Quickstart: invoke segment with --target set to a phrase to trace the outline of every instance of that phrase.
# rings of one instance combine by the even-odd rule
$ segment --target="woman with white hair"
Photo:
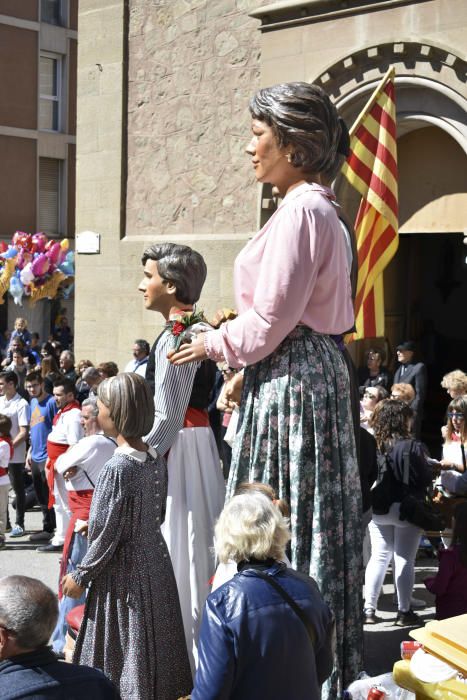
[[[334,624],[332,613],[324,602],[314,580],[289,568],[282,562],[285,546],[290,538],[287,522],[268,496],[253,492],[232,497],[221,513],[215,532],[215,549],[221,563],[232,560],[237,563],[238,573],[209,596],[205,605],[199,643],[199,664],[191,700],[214,700],[218,698],[245,700],[293,698],[297,700],[318,700],[321,696],[321,685],[331,674],[333,663],[332,643]]]

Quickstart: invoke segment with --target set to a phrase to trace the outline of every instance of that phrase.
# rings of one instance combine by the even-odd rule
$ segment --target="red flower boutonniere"
[[[183,342],[191,342],[192,337],[196,336],[196,332],[190,332],[190,329],[197,324],[202,323],[206,324],[206,320],[202,311],[195,311],[197,310],[175,315],[168,320],[165,327],[170,332],[174,339],[173,347],[176,352]]]
[[[172,330],[172,335],[177,336],[181,334],[185,331],[186,327],[182,322],[177,321],[173,323]]]

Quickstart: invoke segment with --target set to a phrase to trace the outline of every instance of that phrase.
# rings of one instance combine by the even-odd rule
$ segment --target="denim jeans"
[[[53,650],[57,653],[62,653],[65,643],[65,638],[67,629],[66,616],[73,608],[83,604],[87,595],[84,591],[82,595],[79,599],[75,599],[63,596],[59,604],[59,613],[57,623],[51,638]],[[88,546],[88,542],[87,537],[78,533],[74,533],[67,568],[67,573],[73,573],[86,554]]]

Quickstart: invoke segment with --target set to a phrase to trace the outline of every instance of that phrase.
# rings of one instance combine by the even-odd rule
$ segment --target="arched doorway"
[[[426,78],[396,77],[399,178],[400,236],[399,250],[384,274],[386,329],[386,338],[378,340],[394,358],[394,348],[400,340],[410,338],[417,341],[421,356],[428,366],[429,386],[424,435],[433,446],[440,444],[439,431],[448,398],[439,385],[443,374],[457,367],[467,371],[467,249],[463,244],[467,221],[467,134],[465,100],[451,88]],[[374,87],[347,92],[337,103],[350,125]],[[356,212],[360,198],[342,177],[336,183],[337,195],[352,217]],[[357,362],[361,360],[365,348],[375,341],[370,340],[356,343],[352,351]]]

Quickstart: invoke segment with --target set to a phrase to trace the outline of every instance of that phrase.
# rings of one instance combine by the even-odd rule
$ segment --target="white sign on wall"
[[[77,234],[76,237],[75,251],[79,254],[100,254],[100,234],[92,231],[84,231]]]

